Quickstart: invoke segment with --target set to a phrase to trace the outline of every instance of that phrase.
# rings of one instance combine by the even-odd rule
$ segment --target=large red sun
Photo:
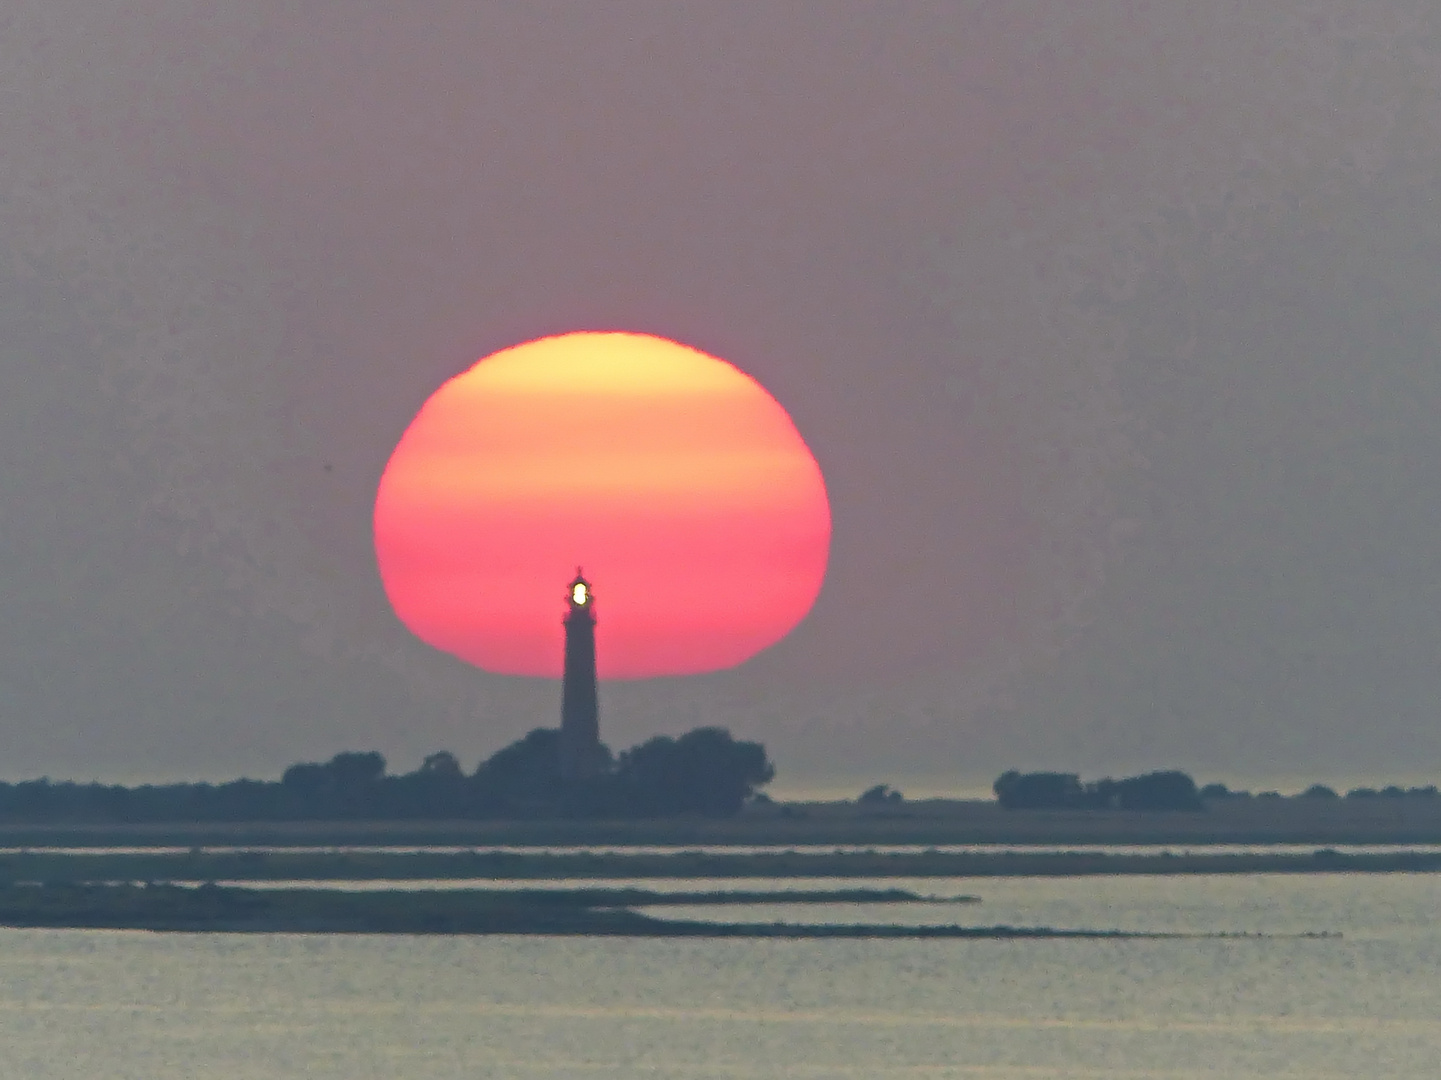
[[[487,357],[437,390],[406,430],[382,476],[375,506],[375,539],[381,580],[398,616],[419,638],[485,669],[506,674],[556,676],[562,669],[564,588],[579,565],[595,586],[599,673],[613,679],[696,673],[736,666],[785,636],[807,613],[819,592],[829,552],[830,512],[820,469],[786,412],[758,383],[728,363],[672,341],[631,333],[574,333],[525,343]]]

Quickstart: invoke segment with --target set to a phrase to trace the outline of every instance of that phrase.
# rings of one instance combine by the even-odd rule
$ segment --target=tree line
[[[992,787],[1000,806],[1007,809],[1069,809],[1169,811],[1201,811],[1211,801],[1253,799],[1265,800],[1286,798],[1276,791],[1266,791],[1253,795],[1250,791],[1229,789],[1225,784],[1213,783],[1198,788],[1191,776],[1179,770],[1158,771],[1118,780],[1107,778],[1083,783],[1078,774],[1055,772],[1023,772],[1013,769],[999,776]],[[1291,798],[1312,800],[1425,799],[1441,798],[1441,793],[1435,785],[1405,788],[1391,785],[1378,789],[1358,786],[1342,795],[1327,785],[1316,783]]]
[[[606,769],[580,782],[561,780],[558,729],[537,729],[483,761],[468,774],[453,753],[433,752],[412,773],[390,774],[380,752],[342,752],[326,761],[291,764],[278,781],[239,779],[222,783],[182,783],[133,786],[36,780],[0,784],[0,820],[31,822],[119,822],[571,818],[627,818],[681,815],[732,816],[774,776],[774,768],[762,743],[737,740],[725,728],[703,727],[676,737],[658,736],[614,756],[606,749]]]
[[[1435,785],[1415,786],[1404,788],[1397,785],[1388,785],[1381,788],[1357,787],[1349,789],[1343,794],[1328,785],[1316,783],[1289,798],[1325,800],[1410,799],[1432,799],[1441,798],[1441,791]],[[1224,784],[1212,783],[1200,788],[1200,795],[1205,800],[1238,799],[1253,799],[1268,800],[1288,798],[1277,791],[1263,791],[1254,794],[1250,791],[1230,789]]]
[[[1011,770],[999,776],[992,786],[998,802],[1004,809],[1094,809],[1198,811],[1204,809],[1204,803],[1193,779],[1186,773],[1176,770],[1159,771],[1119,780],[1109,778],[1083,783],[1077,774],[1053,772],[1023,773]]]

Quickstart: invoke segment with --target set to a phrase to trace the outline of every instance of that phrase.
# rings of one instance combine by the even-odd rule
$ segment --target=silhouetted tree
[[[288,767],[282,775],[281,785],[300,799],[313,798],[326,790],[330,782],[330,775],[325,766],[319,763],[297,763]]]
[[[559,807],[562,796],[562,781],[560,767],[560,733],[558,729],[536,728],[519,740],[505,747],[480,764],[474,776],[482,804],[491,811],[536,814]]]
[[[721,728],[703,728],[675,738],[659,737],[627,752],[617,766],[607,749],[602,772],[581,782],[562,782],[559,765],[559,731],[539,728],[481,762],[473,776],[466,776],[454,755],[443,750],[428,755],[414,772],[388,776],[384,756],[374,751],[339,753],[326,762],[299,762],[287,768],[278,782],[242,779],[220,784],[120,785],[57,783],[44,778],[15,784],[0,783],[0,819],[31,821],[204,821],[374,819],[519,816],[630,816],[673,813],[732,814],[775,774],[761,744],[736,740]]]
[[[885,784],[877,784],[863,791],[857,799],[857,804],[865,806],[881,806],[900,803],[905,799],[902,793]]]
[[[1193,779],[1186,773],[1176,770],[1169,770],[1150,773],[1116,782],[1114,804],[1118,809],[1154,811],[1197,811],[1205,808]]]
[[[426,755],[418,772],[429,779],[446,781],[463,779],[464,774],[461,766],[455,755],[447,751],[441,751]]]
[[[1119,780],[1107,778],[1083,784],[1077,774],[1048,772],[1028,773],[1011,770],[998,777],[993,786],[999,804],[1006,809],[1054,809],[1199,810],[1205,808],[1192,777],[1181,771],[1162,771]]]
[[[351,751],[337,754],[327,763],[300,763],[290,766],[282,776],[281,786],[290,812],[287,816],[353,818],[375,817],[384,814],[382,781],[385,774],[385,758],[376,751],[358,752]]]
[[[695,813],[711,816],[730,816],[738,813],[746,800],[775,776],[764,747],[760,743],[735,740],[725,728],[709,727],[694,730],[678,737],[658,736],[621,754],[615,772],[620,797],[631,812],[643,815]]]
[[[353,791],[374,785],[384,776],[386,765],[384,757],[377,751],[359,752],[337,753],[325,767],[331,776],[337,789],[344,791]]]
[[[449,752],[441,751],[427,756],[416,771],[399,776],[383,777],[375,801],[380,816],[387,818],[462,818],[478,816],[481,811],[474,787],[464,774],[456,757]]]
[[[1076,806],[1085,794],[1077,774],[1048,772],[1022,773],[1017,770],[1009,770],[996,779],[993,786],[998,803],[1005,809],[1066,808]]]

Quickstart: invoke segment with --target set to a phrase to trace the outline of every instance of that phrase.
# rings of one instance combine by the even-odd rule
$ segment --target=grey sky
[[[1112,770],[1173,764],[1224,777],[1441,774],[1441,364],[1441,180],[1441,18],[1428,3],[769,3],[344,4],[10,3],[0,13],[0,645],[2,773],[121,777],[273,773],[294,758],[376,746],[403,767],[441,746],[472,760],[557,713],[556,686],[476,673],[412,640],[389,613],[372,566],[368,512],[380,468],[414,410],[439,383],[488,351],[550,331],[614,327],[666,334],[728,358],[759,378],[790,410],[826,472],[836,521],[831,575],[813,616],[785,642],[740,670],[704,678],[606,686],[602,722],[613,745],[710,721],[765,740],[794,784],[916,778],[975,785],[1010,764]]]

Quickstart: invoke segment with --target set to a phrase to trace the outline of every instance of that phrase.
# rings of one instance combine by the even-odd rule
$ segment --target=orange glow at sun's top
[[[630,333],[574,333],[518,345],[483,360],[436,391],[407,429],[382,476],[375,507],[375,540],[382,583],[400,619],[422,640],[493,672],[558,676],[562,661],[561,610],[565,584],[578,564],[598,587],[598,664],[603,678],[695,673],[733,666],[780,639],[804,617],[819,592],[829,551],[830,513],[820,469],[783,408],[755,381],[724,361],[668,340]]]

